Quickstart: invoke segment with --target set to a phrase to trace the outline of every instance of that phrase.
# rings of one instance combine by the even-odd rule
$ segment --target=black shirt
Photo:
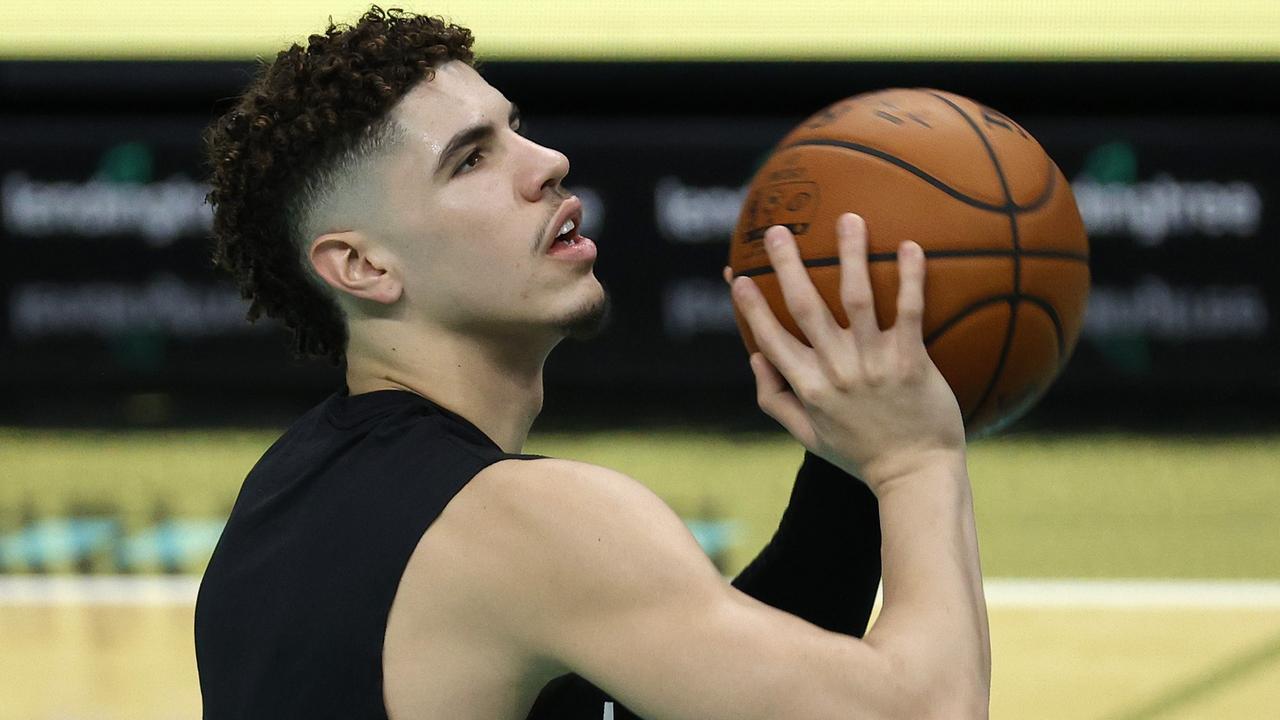
[[[403,570],[422,536],[452,498],[480,471],[496,461],[538,457],[505,453],[468,420],[412,392],[386,389],[350,397],[344,387],[301,417],[267,451],[247,476],[201,583],[195,616],[195,644],[205,718],[330,718],[386,720],[382,689],[382,650],[388,616]],[[808,455],[776,539],[735,582],[741,590],[834,631],[862,634],[879,579],[879,530],[873,497],[861,483]],[[615,720],[635,717],[602,691],[571,674],[549,683],[531,709],[528,719],[599,720],[607,704]],[[837,524],[819,521],[834,516]]]

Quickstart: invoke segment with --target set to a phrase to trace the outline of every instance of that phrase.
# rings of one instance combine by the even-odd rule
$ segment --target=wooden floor
[[[1034,607],[1034,596],[1002,590],[1000,581],[992,581],[990,610],[994,656],[992,718],[1014,720],[1187,720],[1209,718],[1274,720],[1280,701],[1280,606],[1244,607],[1090,607],[1063,601],[1061,589],[1041,607]],[[45,598],[0,599],[0,720],[194,720],[200,717],[200,698],[192,641],[193,608],[181,588],[137,594],[99,587],[98,598],[84,603],[57,593]]]

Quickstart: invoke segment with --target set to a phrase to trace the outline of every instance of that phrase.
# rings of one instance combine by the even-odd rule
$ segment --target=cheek
[[[533,252],[534,239],[540,232],[538,216],[517,202],[510,187],[497,180],[453,188],[435,199],[429,212],[423,214],[422,222],[431,224],[431,245],[419,253],[423,280],[454,297],[463,296],[474,302],[483,302],[489,297],[508,305],[531,296],[537,280],[538,268]]]
[[[529,248],[530,238],[522,237],[520,232],[510,224],[495,223],[491,215],[462,225],[448,237],[439,238],[435,247],[423,253],[419,265],[422,269],[418,274],[423,283],[423,290],[446,303],[465,298],[469,306],[478,307],[493,304],[509,304],[528,296],[534,268]]]
[[[514,283],[519,274],[531,271],[531,243],[538,230],[532,226],[527,210],[522,214],[514,207],[502,201],[507,195],[502,187],[487,184],[474,189],[465,202],[445,208],[441,218],[450,231],[447,237],[450,266],[458,271],[470,273],[476,280],[489,285]]]

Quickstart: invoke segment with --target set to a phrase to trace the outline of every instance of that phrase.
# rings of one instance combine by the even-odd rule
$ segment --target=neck
[[[512,348],[509,340],[504,344],[490,339],[443,333],[407,337],[400,327],[393,341],[353,335],[348,350],[346,382],[351,395],[385,389],[400,389],[416,393],[465,418],[479,428],[506,453],[521,452],[532,424],[541,409],[543,400],[543,364],[552,347]]]

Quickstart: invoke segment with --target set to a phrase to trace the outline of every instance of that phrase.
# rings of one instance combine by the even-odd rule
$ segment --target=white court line
[[[1280,580],[1224,580],[1110,579],[1025,579],[1003,578],[984,581],[988,606],[1003,608],[1177,608],[1280,609]]]
[[[1131,580],[991,578],[984,581],[988,607],[1041,609],[1058,608],[1179,608],[1280,609],[1280,580],[1175,580],[1153,579]],[[181,606],[195,603],[200,578],[194,576],[139,577],[133,576],[0,576],[0,606],[108,605],[121,606]]]
[[[199,576],[157,576],[0,576],[0,606],[107,605],[132,606],[171,606],[194,605],[199,584]]]

